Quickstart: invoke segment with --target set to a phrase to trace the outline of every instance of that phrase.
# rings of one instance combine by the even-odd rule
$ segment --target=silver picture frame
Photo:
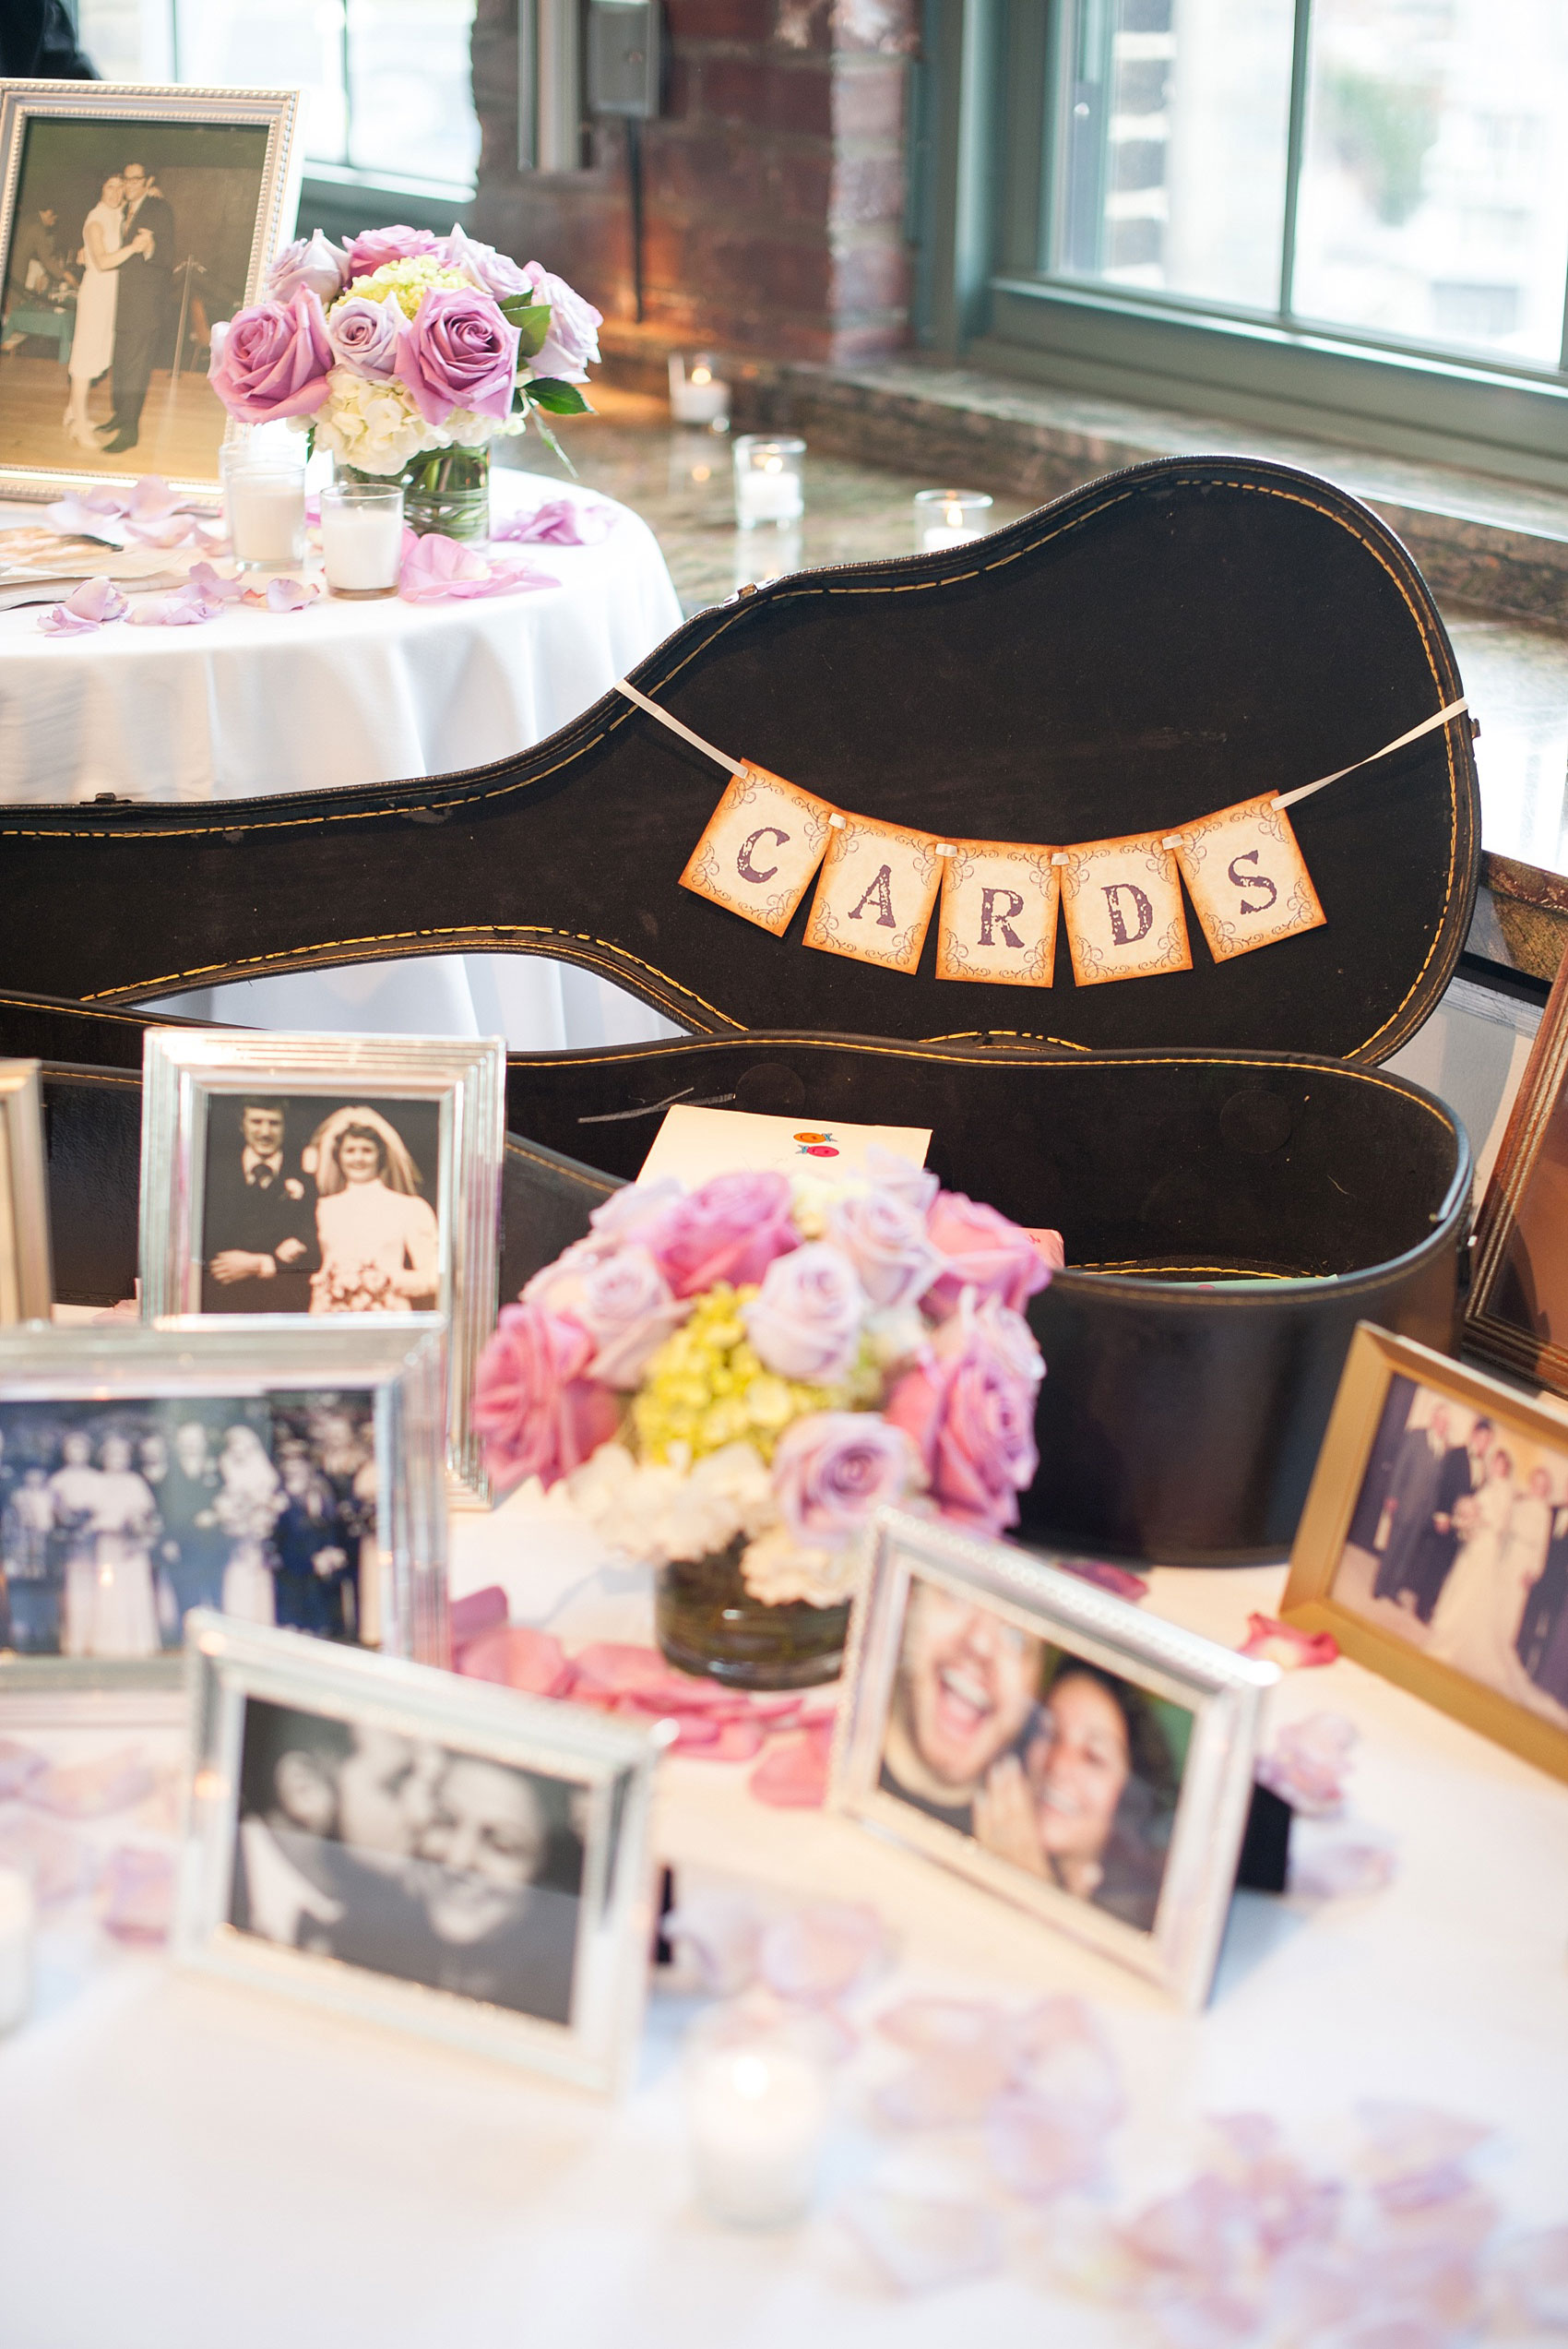
[[[241,89],[16,79],[0,82],[0,277],[7,285],[29,131],[35,125],[97,122],[108,129],[124,125],[128,139],[154,125],[212,125],[261,130],[267,134],[240,307],[260,299],[267,271],[283,240],[292,233],[303,169],[303,92],[297,89]],[[146,463],[124,471],[99,467],[0,462],[0,496],[42,502],[106,483],[129,488]],[[245,428],[228,419],[214,449],[210,473],[167,472],[171,489],[192,502],[216,508],[221,496],[218,450],[244,437]],[[182,292],[182,326],[190,277]]]
[[[35,1059],[0,1060],[0,1326],[49,1318],[52,1301],[52,1273],[46,1166],[39,1062]]]
[[[192,1314],[212,1322],[231,1318],[202,1310],[202,1258],[208,1118],[213,1103],[259,1088],[282,1095],[344,1099],[362,1093],[380,1100],[434,1104],[438,1114],[435,1211],[441,1268],[435,1310],[448,1320],[447,1464],[457,1501],[488,1508],[493,1494],[469,1413],[478,1357],[494,1325],[498,1302],[500,1194],[505,1140],[505,1040],[155,1029],[145,1036],[139,1244],[142,1313],[149,1320]],[[324,1330],[360,1315],[303,1312],[265,1317],[300,1330]]]
[[[896,1509],[884,1509],[870,1529],[865,1569],[854,1604],[830,1779],[829,1806],[888,1840],[941,1865],[1154,1982],[1191,2009],[1207,1998],[1233,1890],[1266,1697],[1279,1672],[1153,1616],[1080,1578],[1010,1544],[974,1538]],[[885,1750],[900,1667],[910,1592],[919,1582],[1065,1657],[1064,1680],[1074,1661],[1192,1717],[1148,1930],[1050,1880],[1043,1880],[885,1784]]]
[[[526,2068],[607,2095],[625,2088],[634,2066],[651,1959],[654,1915],[650,1829],[656,1762],[671,1734],[403,1663],[194,1614],[187,1624],[189,1774],[172,1949],[182,1965]],[[469,1761],[557,1783],[570,1806],[578,1875],[571,1924],[568,2001],[564,2021],[543,2011],[552,2002],[529,1971],[546,1953],[540,1935],[499,1940],[489,1997],[473,1987],[442,1986],[444,1950],[422,1938],[415,1960],[398,1941],[397,1900],[416,1901],[434,1864],[410,1854],[406,1865],[376,1847],[382,1886],[376,1931],[359,1930],[355,1962],[332,1947],[305,1950],[238,1925],[242,1800],[248,1714],[255,1703],[344,1725],[357,1744],[359,1732],[406,1740],[411,1769],[430,1768],[424,1831],[443,1804],[443,1771]],[[353,1842],[328,1829],[312,1839],[319,1858],[349,1857],[336,1881],[339,1910],[353,1914]],[[457,1958],[470,1985],[476,1979],[471,1941]],[[516,1899],[523,1909],[540,1893],[536,1876]],[[368,1960],[385,1952],[386,1972]]]
[[[362,1557],[355,1586],[365,1631],[384,1651],[444,1665],[450,1652],[446,1589],[447,1526],[445,1445],[446,1325],[435,1315],[410,1315],[335,1321],[307,1337],[293,1319],[174,1319],[152,1328],[131,1321],[0,1331],[0,1434],[6,1430],[9,1406],[93,1405],[113,1427],[117,1414],[157,1401],[187,1405],[309,1395],[365,1397],[371,1403],[375,1470],[374,1549]],[[184,1668],[179,1647],[147,1654],[42,1653],[0,1647],[0,1704],[26,1695],[65,1699],[77,1694],[179,1688]],[[0,1575],[5,1581],[6,1638],[15,1637],[15,1562],[6,1571],[18,1469],[0,1455],[6,1495],[0,1513]],[[292,1629],[283,1635],[302,1645],[332,1645]],[[64,1634],[61,1593],[53,1602]]]

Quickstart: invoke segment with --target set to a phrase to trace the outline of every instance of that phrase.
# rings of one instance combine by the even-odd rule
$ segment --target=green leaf
[[[552,314],[552,305],[532,303],[525,294],[508,297],[499,305],[505,317],[520,330],[520,354],[531,357],[542,348],[548,335]]]
[[[567,415],[593,412],[578,388],[559,379],[541,377],[533,380],[525,387],[525,393],[530,403],[553,414]]]

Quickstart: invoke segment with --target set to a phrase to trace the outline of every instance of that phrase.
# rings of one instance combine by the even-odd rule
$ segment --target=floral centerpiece
[[[340,248],[317,232],[291,244],[271,267],[264,300],[241,310],[215,338],[209,381],[229,413],[247,424],[289,420],[351,474],[402,481],[410,526],[462,539],[488,536],[488,456],[493,440],[525,432],[530,418],[548,446],[562,456],[546,417],[586,412],[587,366],[598,359],[599,312],[535,260],[522,267],[455,227],[449,235],[397,225],[361,234]]]
[[[671,1662],[745,1685],[786,1687],[833,1676],[841,1655],[861,1532],[882,1503],[910,1502],[987,1535],[1017,1522],[1017,1496],[1035,1474],[1034,1402],[1044,1366],[1022,1310],[1063,1259],[1057,1234],[1033,1235],[986,1206],[940,1190],[936,1176],[878,1151],[862,1178],[738,1172],[687,1193],[673,1181],[624,1188],[592,1213],[589,1234],[535,1276],[501,1318],[479,1366],[474,1412],[492,1476],[503,1490],[531,1475],[565,1485],[573,1504],[615,1546],[658,1568],[659,1641]]]

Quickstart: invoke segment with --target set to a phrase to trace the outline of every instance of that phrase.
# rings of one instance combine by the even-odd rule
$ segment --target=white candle
[[[257,466],[231,468],[226,480],[229,532],[234,558],[242,565],[255,566],[300,564],[304,554],[305,496],[303,470]]]
[[[808,2054],[783,2039],[761,2038],[701,2048],[691,2057],[687,2093],[691,2148],[697,2191],[711,2214],[730,2224],[761,2227],[788,2226],[804,2214],[812,2197],[828,2105],[822,2069]]]
[[[384,595],[395,591],[398,581],[404,525],[400,492],[385,497],[348,498],[324,492],[322,501],[322,544],[327,584],[333,593],[352,596]]]
[[[738,476],[737,490],[739,518],[743,523],[785,522],[798,519],[803,512],[803,498],[800,478],[785,469],[783,459],[766,459],[762,467],[745,470]]]
[[[980,538],[983,534],[980,531],[952,525],[927,526],[923,531],[923,551],[932,551],[959,544]]]
[[[34,1894],[27,1878],[17,1871],[0,1868],[0,2035],[13,2029],[24,2019],[31,2003],[35,1916]]]
[[[989,512],[993,501],[989,494],[958,490],[917,492],[914,501],[916,549],[924,552],[937,551],[968,543],[984,535],[989,525]]]
[[[710,359],[700,354],[694,359],[688,372],[680,354],[671,354],[669,363],[670,398],[672,418],[679,423],[709,425],[728,417],[730,407],[730,386],[719,378]]]

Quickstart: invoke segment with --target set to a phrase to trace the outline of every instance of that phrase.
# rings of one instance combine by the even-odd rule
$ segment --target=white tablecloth
[[[39,2013],[0,2049],[0,2341],[12,2349],[950,2349],[954,2341],[1150,2349],[1149,2330],[1050,2289],[1029,2252],[1036,2214],[1012,2203],[1004,2271],[908,2303],[877,2280],[836,2214],[844,2194],[868,2179],[962,2194],[980,2165],[962,2131],[902,2138],[872,2123],[865,2103],[870,2045],[848,2067],[818,2212],[778,2237],[726,2234],[692,2206],[674,2058],[690,2004],[655,1995],[636,2090],[617,2109],[493,2066],[172,1971],[103,1942],[84,1902],[50,1932]],[[1182,2183],[1206,2160],[1205,2113],[1271,2112],[1316,2166],[1343,2164],[1361,2098],[1433,2102],[1495,2126],[1476,2174],[1515,2227],[1562,2224],[1568,2205],[1568,1789],[1350,1663],[1287,1676],[1274,1699],[1278,1722],[1336,1709],[1362,1732],[1350,1787],[1355,1823],[1392,1837],[1399,1866],[1388,1890],[1324,1904],[1239,1895],[1209,2011],[1187,2018],[1138,1981],[990,1898],[830,1816],[766,1810],[748,1794],[746,1768],[683,1759],[665,1763],[658,1844],[679,1870],[733,1872],[788,1898],[871,1901],[897,1937],[899,1963],[865,2010],[914,1988],[1025,2000],[1065,1990],[1089,1998],[1123,2058],[1134,2109],[1113,2143],[1110,2208],[1125,2208]],[[647,1579],[611,1565],[569,1514],[523,1495],[490,1517],[457,1521],[455,1587],[505,1581],[518,1616],[548,1622],[567,1640],[650,1635]],[[1154,1575],[1150,1608],[1234,1644],[1251,1610],[1277,1604],[1281,1570]]]
[[[495,519],[563,495],[608,507],[614,525],[601,543],[513,549],[560,584],[536,592],[428,605],[328,600],[296,614],[236,610],[200,628],[156,629],[111,625],[91,638],[45,638],[34,606],[0,614],[0,798],[14,804],[80,801],[107,791],[141,799],[196,801],[386,781],[458,769],[511,756],[568,722],[681,623],[680,605],[654,534],[629,510],[551,477],[496,468],[492,480]],[[500,1032],[531,1048],[624,1041],[669,1032],[668,1024],[598,978],[533,959],[496,956],[435,958],[274,978],[167,1000],[169,1009],[242,1024],[472,1035]],[[36,520],[36,510],[11,507],[0,520]]]

